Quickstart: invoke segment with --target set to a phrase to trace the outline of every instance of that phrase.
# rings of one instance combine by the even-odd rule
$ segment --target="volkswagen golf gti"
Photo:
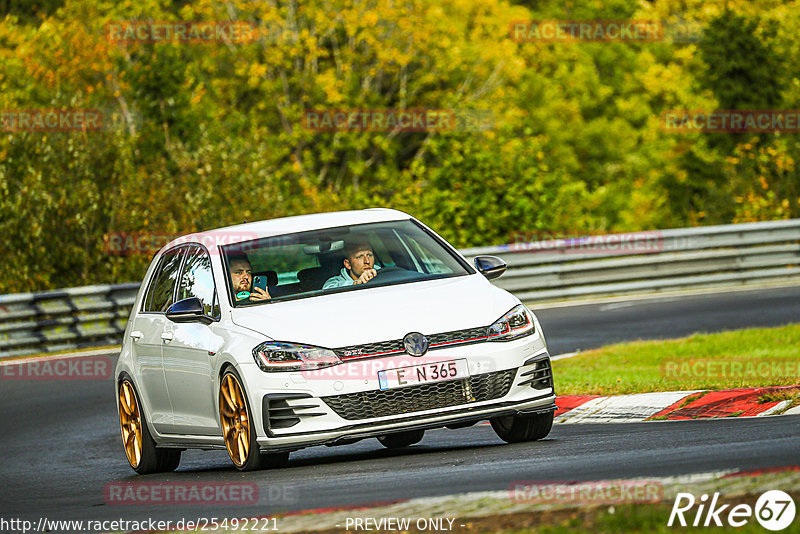
[[[291,451],[315,445],[344,445],[372,437],[390,449],[418,444],[427,428],[460,429],[488,419],[499,438],[509,443],[542,439],[550,432],[556,407],[550,359],[542,330],[536,316],[514,296],[488,282],[504,273],[507,264],[495,256],[477,256],[471,262],[427,226],[405,213],[384,208],[291,217],[250,223],[184,236],[163,247],[153,258],[137,296],[128,321],[115,374],[116,396],[124,450],[131,467],[140,474],[176,469],[183,449],[226,449],[237,470],[284,466]]]

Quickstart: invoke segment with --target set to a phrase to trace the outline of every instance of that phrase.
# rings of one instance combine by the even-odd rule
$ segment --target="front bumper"
[[[393,359],[378,359],[349,363],[319,371],[298,374],[273,374],[269,379],[281,378],[282,384],[265,384],[260,388],[253,388],[252,384],[264,384],[266,374],[257,369],[246,369],[253,375],[244,378],[250,385],[249,394],[259,432],[258,445],[264,451],[292,450],[315,445],[336,445],[401,431],[463,425],[498,416],[549,412],[556,409],[549,356],[541,338],[537,335],[506,343],[484,343],[438,351],[429,357],[417,358],[403,357],[415,364],[464,358],[469,362],[470,378],[443,381],[388,390],[380,390],[375,368],[392,368],[399,364]]]
[[[400,419],[389,424],[375,424],[367,423],[343,427],[330,432],[314,432],[289,436],[258,440],[261,451],[270,452],[290,451],[317,445],[345,445],[359,440],[403,431],[432,429],[448,426],[468,426],[482,420],[502,416],[527,415],[552,412],[556,410],[555,395],[550,395],[520,403],[498,403],[494,405],[455,411],[447,416],[433,417],[417,417]]]

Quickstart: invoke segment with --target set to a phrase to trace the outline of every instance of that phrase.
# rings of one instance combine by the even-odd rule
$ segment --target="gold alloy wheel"
[[[120,385],[119,392],[119,414],[121,429],[123,443],[128,461],[134,469],[138,467],[142,458],[142,447],[143,437],[141,416],[136,399],[136,394],[131,383],[126,380]]]
[[[243,392],[238,380],[232,373],[228,373],[223,378],[220,388],[219,405],[224,438],[227,450],[231,459],[237,467],[242,467],[245,463],[248,456],[250,444],[250,422]]]

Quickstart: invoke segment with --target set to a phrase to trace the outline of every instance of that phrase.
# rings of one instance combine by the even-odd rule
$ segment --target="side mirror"
[[[495,256],[490,256],[478,256],[474,258],[474,264],[477,270],[489,280],[495,279],[501,276],[506,271],[507,265],[503,260]]]
[[[171,305],[166,312],[166,317],[173,322],[178,323],[182,323],[201,322],[205,324],[210,324],[213,320],[206,315],[202,303],[198,297],[191,297],[176,302]]]

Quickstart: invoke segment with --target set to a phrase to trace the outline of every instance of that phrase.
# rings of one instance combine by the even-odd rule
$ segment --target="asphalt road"
[[[666,339],[686,336],[698,332],[715,332],[747,328],[778,326],[793,323],[800,323],[800,286],[780,288],[736,291],[730,292],[675,296],[599,304],[537,309],[534,304],[532,308],[540,319],[548,343],[548,347],[552,355],[595,348],[612,343],[642,339]]]
[[[800,416],[726,420],[597,425],[557,425],[546,441],[505,446],[488,426],[429,431],[421,444],[402,451],[388,451],[373,439],[338,448],[317,447],[293,453],[288,468],[243,474],[234,470],[225,452],[185,451],[178,472],[138,477],[128,468],[120,442],[112,380],[64,381],[0,380],[0,518],[98,519],[139,518],[177,519],[211,515],[237,517],[271,514],[280,511],[363,504],[470,491],[505,490],[516,480],[586,480],[639,476],[664,476],[724,469],[750,469],[796,465],[800,456]],[[800,288],[794,288],[540,310],[539,314],[553,354],[629,339],[675,337],[698,331],[712,331],[800,322]],[[141,506],[119,505],[106,502],[103,489],[110,483],[123,482],[206,481],[256,484],[259,501],[249,506],[213,505]]]

